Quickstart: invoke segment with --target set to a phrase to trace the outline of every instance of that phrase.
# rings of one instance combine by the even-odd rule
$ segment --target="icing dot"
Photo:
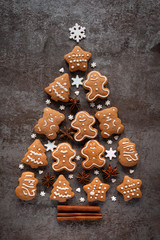
[[[124,191],[123,194],[126,194],[126,191]]]
[[[72,63],[72,60],[70,60],[70,63]]]
[[[62,161],[65,162],[65,160]]]
[[[97,84],[98,83],[93,84],[96,86]]]
[[[131,188],[130,192],[134,191],[132,190]]]
[[[99,184],[102,185],[102,183]]]
[[[135,183],[133,183],[133,186],[135,186]]]
[[[40,158],[37,159],[40,160]]]
[[[68,84],[66,83],[62,84],[65,86]]]
[[[70,56],[69,54],[68,58],[72,57]]]
[[[94,198],[97,199],[97,197]]]
[[[98,188],[101,189],[101,187]]]
[[[78,66],[80,66],[79,62],[77,65]]]
[[[100,193],[100,191],[97,192]]]
[[[139,190],[139,188],[136,189]]]
[[[84,54],[82,54],[82,57],[84,57]]]
[[[58,182],[61,183],[61,181]]]
[[[49,93],[50,92],[53,90],[49,89]]]
[[[87,66],[83,65],[83,69],[84,68]]]
[[[98,91],[98,88],[96,88],[96,91]]]
[[[26,161],[27,162],[29,162],[28,158]]]
[[[141,182],[137,182],[138,186],[140,183]]]
[[[127,197],[128,198],[130,198],[129,194]]]
[[[126,188],[129,186],[125,185],[125,189]]]
[[[103,196],[100,197],[103,198]]]
[[[62,156],[65,157],[65,155]]]
[[[98,196],[98,194],[95,195]]]
[[[94,196],[93,195],[95,194],[93,190],[91,193],[90,191],[90,195]]]
[[[63,185],[65,186],[67,184],[64,183]]]
[[[139,196],[139,194],[136,195]]]
[[[93,186],[96,187],[96,185]]]
[[[126,192],[129,193],[129,191]]]
[[[94,181],[97,182],[98,182],[98,180]]]
[[[123,190],[123,187],[120,188]]]
[[[89,54],[86,55],[89,56]]]
[[[133,192],[132,195],[135,195]]]
[[[71,66],[72,70],[74,67],[75,66]]]
[[[101,192],[104,193],[104,191]]]
[[[127,182],[130,182],[130,180],[127,180]]]
[[[76,60],[73,60],[73,62],[76,62]]]
[[[77,49],[77,52],[79,52],[79,49]]]

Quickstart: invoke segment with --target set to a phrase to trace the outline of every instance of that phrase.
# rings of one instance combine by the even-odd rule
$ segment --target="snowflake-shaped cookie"
[[[72,85],[75,85],[77,89],[81,84],[82,86],[82,83],[83,77],[79,77],[77,74],[75,78],[72,78],[73,82],[72,81]]]
[[[111,158],[116,158],[116,153],[115,155],[116,151],[117,150],[113,150],[111,147],[109,150],[106,150],[106,154],[107,153],[105,157],[107,157],[111,160],[113,159]]]
[[[58,146],[55,145],[55,141],[51,142],[48,140],[48,143],[43,145],[47,148],[46,151],[50,151],[48,150],[54,151],[52,150]]]
[[[70,33],[70,37],[68,38],[75,40],[77,42],[78,42],[87,36],[85,34],[85,30],[86,28],[81,26],[76,23],[75,26],[74,26],[71,28],[69,28]]]

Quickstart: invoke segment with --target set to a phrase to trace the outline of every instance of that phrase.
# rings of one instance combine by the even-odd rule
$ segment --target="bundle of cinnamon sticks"
[[[57,220],[59,221],[63,221],[86,220],[91,220],[93,221],[102,219],[102,214],[100,212],[100,207],[98,206],[74,206],[58,205],[57,208]]]

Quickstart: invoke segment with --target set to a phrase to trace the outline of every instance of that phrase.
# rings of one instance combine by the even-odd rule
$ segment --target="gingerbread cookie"
[[[120,134],[124,131],[124,127],[121,123],[121,121],[118,117],[117,115],[118,109],[116,107],[113,107],[109,108],[99,111],[95,114],[95,116],[98,120],[100,123],[99,127],[101,131],[101,134],[103,138],[108,138],[113,134]]]
[[[102,75],[97,71],[91,71],[87,76],[87,80],[83,81],[83,86],[86,90],[90,90],[89,91],[86,95],[86,99],[90,102],[94,102],[95,100],[99,98],[104,99],[108,97],[110,93],[110,91],[109,89],[104,87],[107,83],[108,81],[107,77]]]
[[[59,125],[65,118],[64,114],[61,113],[57,111],[50,108],[45,108],[44,110],[43,117],[38,120],[38,124],[34,127],[35,132],[39,134],[43,134],[47,136],[48,139],[52,140],[56,138],[57,136],[56,132],[57,133],[59,129]]]
[[[74,139],[77,141],[81,141],[87,138],[91,139],[96,137],[98,133],[97,129],[93,128],[92,126],[93,126],[95,122],[95,118],[88,113],[89,112],[84,111],[80,111],[75,115],[75,119],[72,121],[71,126],[74,129],[78,131],[74,134]]]
[[[19,179],[19,186],[15,189],[15,193],[18,198],[22,200],[28,201],[33,199],[36,195],[36,189],[37,191],[36,187],[38,183],[38,180],[35,178],[34,173],[30,172],[23,172],[20,178]]]
[[[134,143],[130,142],[131,141],[127,138],[124,138],[120,140],[118,144],[119,145],[117,149],[120,153],[119,158],[118,156],[119,161],[121,164],[122,165],[126,167],[132,167],[136,165],[138,163],[139,159],[138,152],[137,154],[136,148]]]
[[[52,189],[50,197],[51,200],[56,200],[60,202],[66,202],[67,199],[71,198],[75,195],[73,191],[72,193],[72,187],[71,189],[70,184],[63,175],[60,175],[56,181],[53,185],[53,189]]]
[[[83,187],[84,190],[87,194],[87,198],[88,202],[99,201],[105,201],[106,199],[106,193],[110,187],[108,184],[106,184],[102,183],[98,177],[95,177],[91,183],[84,186]]]
[[[22,162],[28,165],[32,168],[37,168],[41,166],[45,166],[49,164],[48,163],[47,158],[45,153],[46,149],[43,146],[40,140],[36,139],[30,146],[28,149],[28,152],[27,152],[22,160]]]
[[[104,146],[101,145],[98,141],[94,140],[90,140],[85,144],[84,148],[81,149],[81,156],[85,158],[86,158],[85,161],[82,162],[82,167],[87,170],[89,170],[95,167],[98,168],[103,168],[106,163],[106,159],[103,157],[101,156],[104,154],[105,150]]]
[[[52,166],[53,170],[57,172],[64,170],[66,170],[70,172],[72,172],[74,171],[76,167],[76,163],[72,161],[75,157],[76,156],[76,152],[71,146],[69,143],[60,143],[57,147],[52,153],[52,157],[57,161],[52,164]]]
[[[123,193],[124,201],[128,201],[132,199],[133,198],[141,198],[142,196],[142,192],[141,194],[140,188],[142,184],[142,181],[139,179],[133,179],[128,176],[125,176],[123,180],[123,183],[118,186],[117,185],[117,189],[122,195]]]
[[[52,97],[51,98],[51,99],[57,102],[57,101],[68,102],[69,100],[69,94],[70,94],[69,90],[71,86],[70,83],[69,79],[69,75],[66,73],[61,76],[55,79],[53,83],[52,83],[47,87],[45,88],[45,92]]]
[[[69,64],[69,68],[70,72],[74,72],[79,70],[82,71],[86,71],[87,69],[87,63],[90,58],[91,58],[92,54],[89,52],[83,51],[79,46],[75,46],[72,51],[72,52],[69,53],[64,56],[64,58],[67,62]]]

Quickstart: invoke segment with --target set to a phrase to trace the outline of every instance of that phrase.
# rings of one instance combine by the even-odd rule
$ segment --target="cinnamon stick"
[[[57,217],[64,217],[79,216],[102,216],[102,214],[100,213],[92,213],[80,212],[82,213],[78,212],[73,212],[75,213],[68,212],[70,213],[64,212],[66,213],[57,213]]]
[[[102,219],[102,216],[72,216],[68,217],[57,217],[57,220],[60,221],[74,221],[85,220],[89,220],[93,221]]]
[[[100,207],[98,206],[72,206],[62,205],[58,205],[57,207],[57,211],[66,212],[100,212]]]

